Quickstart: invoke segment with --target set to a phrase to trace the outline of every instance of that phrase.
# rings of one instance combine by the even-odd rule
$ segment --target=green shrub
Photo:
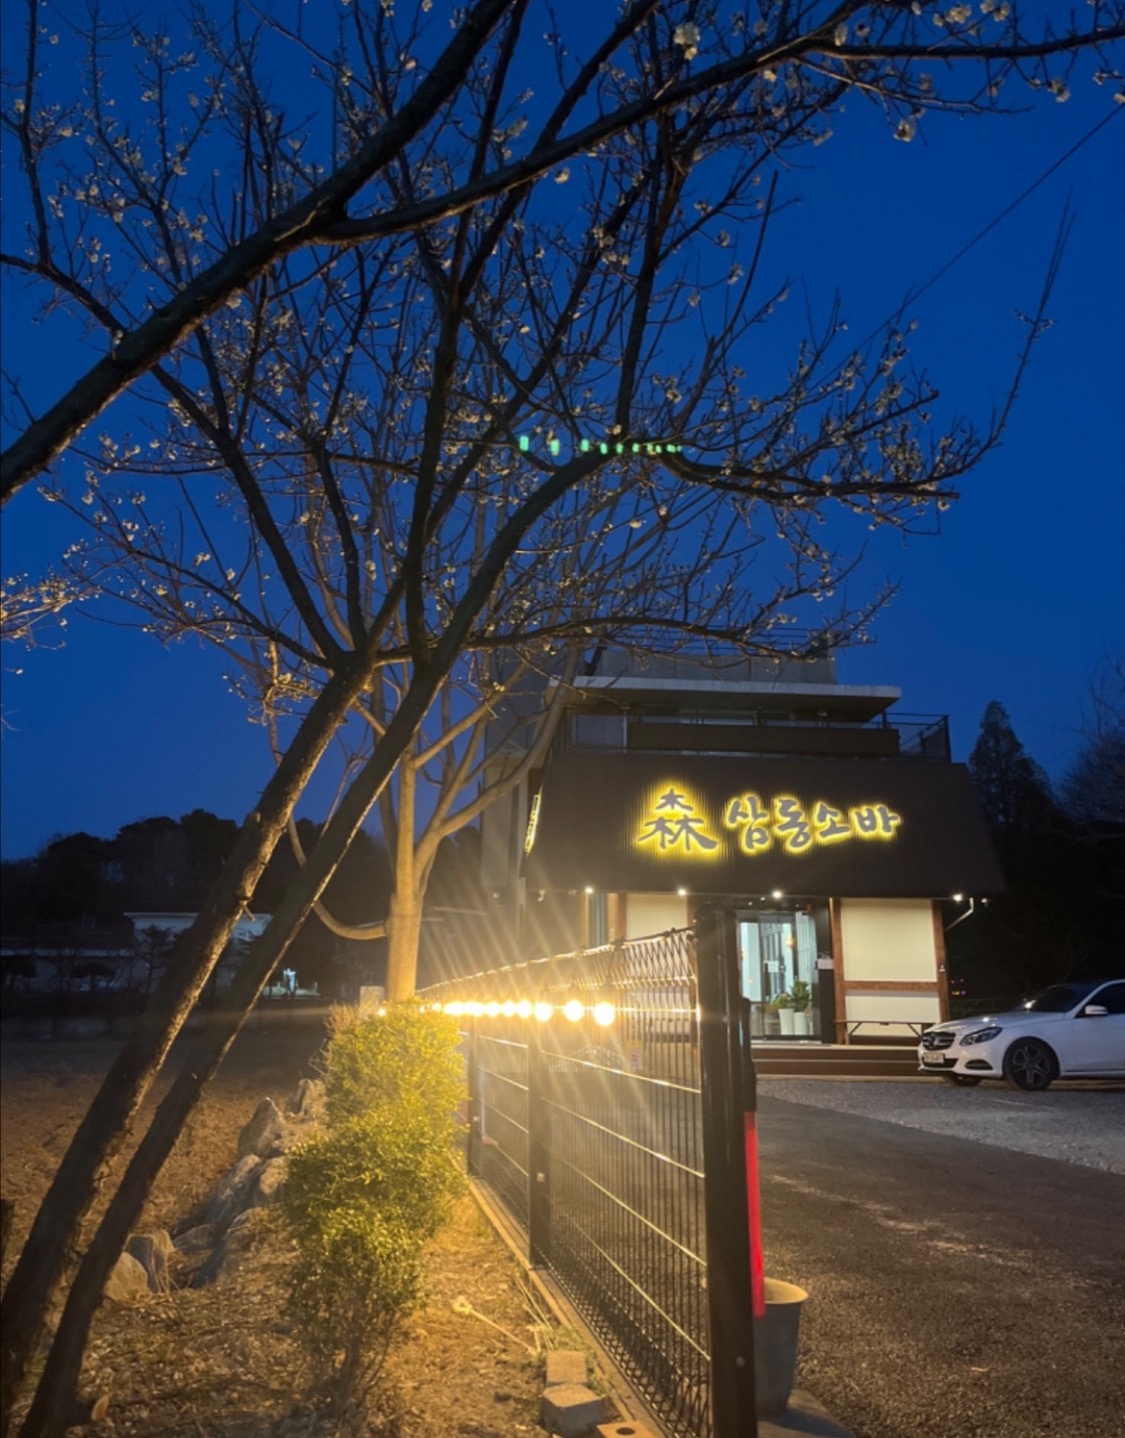
[[[462,1060],[457,1052],[457,1024],[454,1018],[423,1010],[416,1002],[386,1006],[381,1017],[367,1011],[334,1009],[327,1052],[326,1092],[329,1126],[357,1116],[390,1109],[419,1109],[419,1123],[432,1122],[435,1139],[448,1144],[455,1135],[455,1110],[462,1097],[464,1084]]]
[[[463,1091],[462,1063],[456,1051],[457,1027],[452,1020],[410,1004],[388,1007],[381,1015],[335,1013],[326,1053],[327,1133],[292,1153],[280,1213],[298,1248],[289,1283],[289,1311],[314,1375],[313,1387],[341,1416],[356,1412],[378,1379],[397,1328],[418,1300],[422,1247],[448,1217],[451,1201],[463,1181],[453,1162],[452,1144],[458,1130],[455,1112]]]

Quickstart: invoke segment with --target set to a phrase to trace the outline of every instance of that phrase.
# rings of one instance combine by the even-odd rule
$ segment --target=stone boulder
[[[303,1077],[285,1102],[285,1112],[295,1118],[304,1122],[318,1122],[324,1118],[326,1102],[325,1085],[323,1081]]]
[[[126,1245],[125,1253],[136,1259],[144,1269],[150,1291],[160,1293],[169,1292],[172,1286],[169,1268],[169,1259],[175,1252],[170,1235],[164,1230],[157,1230],[150,1233],[132,1235]]]
[[[252,1246],[263,1215],[262,1209],[250,1209],[239,1214],[231,1223],[221,1241],[195,1273],[190,1282],[190,1287],[197,1289],[209,1286],[227,1274],[237,1270],[243,1257]]]
[[[266,1160],[258,1171],[249,1192],[250,1207],[268,1206],[278,1201],[288,1174],[288,1160],[284,1157],[277,1157]]]
[[[221,1236],[219,1228],[213,1224],[199,1224],[180,1234],[172,1243],[176,1253],[187,1256],[209,1251],[216,1246]]]
[[[123,1251],[110,1273],[103,1288],[104,1296],[118,1303],[136,1303],[147,1297],[150,1291],[148,1275],[143,1265],[131,1254]]]
[[[264,1159],[272,1158],[281,1154],[289,1144],[289,1125],[271,1098],[265,1098],[260,1102],[253,1115],[240,1133],[236,1153],[237,1159],[250,1155]]]
[[[235,1215],[247,1207],[247,1197],[264,1162],[256,1155],[248,1153],[238,1159],[216,1187],[205,1215],[205,1222],[223,1229]]]

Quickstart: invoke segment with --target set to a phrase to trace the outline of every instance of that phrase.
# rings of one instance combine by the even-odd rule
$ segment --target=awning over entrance
[[[881,897],[942,897],[958,892],[981,894],[1005,888],[963,765],[797,758],[761,759],[568,751],[552,757],[533,807],[525,847],[525,873],[532,888],[657,892],[683,887],[694,893],[766,895],[776,889],[788,896]]]

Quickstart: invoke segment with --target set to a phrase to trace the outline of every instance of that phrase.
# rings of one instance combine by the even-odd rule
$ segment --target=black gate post
[[[700,1052],[705,1223],[710,1337],[710,1373],[713,1438],[757,1438],[754,1352],[754,1312],[757,1300],[751,1232],[756,1230],[756,1213],[751,1209],[747,1169],[755,1139],[756,1092],[750,1046],[749,1004],[741,996],[734,913],[718,905],[700,905],[696,912],[697,976],[700,1017]]]
[[[547,1100],[548,1077],[542,1042],[544,1024],[536,1017],[531,1017],[527,1058],[528,1067],[527,1114],[528,1150],[527,1160],[529,1259],[532,1267],[548,1267],[550,1260],[550,1229],[551,1225],[549,1111]]]

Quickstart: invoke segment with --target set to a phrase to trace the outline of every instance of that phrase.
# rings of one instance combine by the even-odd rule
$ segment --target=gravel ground
[[[904,1082],[791,1082],[763,1082],[760,1118],[763,1235],[768,1271],[798,1284],[810,1294],[802,1315],[798,1378],[856,1438],[1125,1438],[1125,1224],[1125,1177],[1073,1161],[1070,1139],[1081,1145],[1093,1108],[1107,1137],[1118,1140],[1122,1094],[1053,1089],[1043,1096],[971,1091]],[[1055,1131],[1057,1158],[1016,1151],[994,1138],[1006,1128]],[[926,1106],[938,1117],[965,1116],[954,1137],[922,1126]],[[1064,1136],[1048,1111],[1076,1129]]]
[[[899,1124],[914,1129],[964,1139],[1125,1175],[1125,1085],[1113,1082],[1056,1086],[1043,1093],[1025,1093],[990,1085],[966,1090],[928,1079],[878,1080],[760,1079],[759,1092],[787,1101]]]

